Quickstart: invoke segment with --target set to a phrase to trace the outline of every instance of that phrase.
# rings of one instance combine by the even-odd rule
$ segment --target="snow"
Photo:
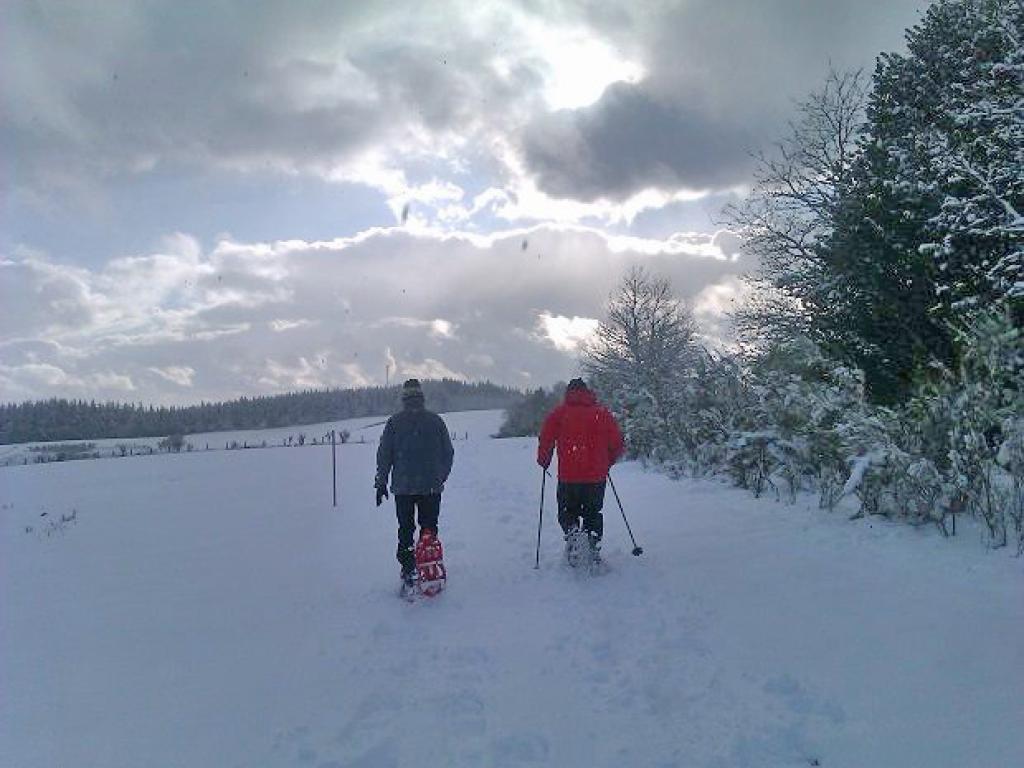
[[[191,444],[195,451],[214,450],[225,450],[225,445],[235,441],[239,446],[257,450],[265,441],[268,448],[278,448],[289,436],[297,440],[300,434],[304,434],[308,444],[314,439],[320,440],[332,430],[349,429],[352,441],[370,440],[373,435],[379,435],[380,429],[372,430],[383,424],[383,417],[373,416],[296,426],[190,434],[184,436],[185,445]],[[64,446],[87,446],[90,452],[98,452],[101,459],[120,457],[118,448],[122,445],[130,446],[136,454],[148,455],[150,450],[154,453],[160,452],[159,444],[165,436],[46,441],[0,446],[0,466],[13,466],[34,462],[41,449],[51,448],[53,452]]]
[[[376,427],[365,430],[368,443],[339,446],[340,506],[331,508],[329,448],[205,452],[8,467],[0,476],[0,766],[309,766],[313,768],[413,766],[809,766],[1007,766],[1024,764],[1024,741],[1016,724],[1024,721],[1024,561],[981,547],[973,534],[945,540],[932,530],[827,514],[805,502],[779,505],[708,480],[673,480],[626,463],[613,474],[644,556],[635,559],[613,496],[606,507],[606,575],[585,578],[563,566],[549,482],[540,570],[533,570],[540,478],[530,439],[492,440],[500,414],[487,412],[445,416],[460,438],[440,520],[450,584],[442,597],[410,605],[398,599],[393,506],[374,507],[372,485]]]

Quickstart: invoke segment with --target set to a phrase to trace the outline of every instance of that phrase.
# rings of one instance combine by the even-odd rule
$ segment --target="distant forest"
[[[391,414],[399,408],[400,386],[309,391],[179,407],[157,407],[138,404],[59,399],[0,405],[0,444],[65,440],[151,437],[209,432],[293,426],[359,417]],[[518,390],[489,383],[469,383],[446,379],[422,382],[428,408],[439,412],[463,410],[503,409],[523,398]]]
[[[506,408],[504,420],[496,436],[500,438],[511,437],[536,436],[540,433],[545,417],[562,402],[566,386],[565,382],[558,382],[549,391],[542,388],[526,392],[522,398]]]

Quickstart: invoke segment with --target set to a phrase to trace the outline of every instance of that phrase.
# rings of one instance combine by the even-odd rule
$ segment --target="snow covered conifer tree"
[[[902,68],[918,85],[900,106],[922,121],[916,143],[925,148],[913,178],[918,187],[942,190],[940,211],[928,223],[925,251],[933,255],[940,270],[940,286],[944,301],[956,313],[997,300],[1018,302],[1018,322],[1023,315],[1020,303],[1024,302],[1024,5],[1016,0],[943,0],[930,7],[922,24],[908,32],[908,57],[892,57],[890,66]]]

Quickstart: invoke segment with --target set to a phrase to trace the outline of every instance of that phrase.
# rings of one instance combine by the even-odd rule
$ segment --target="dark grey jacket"
[[[422,400],[404,403],[402,411],[394,415],[387,421],[377,452],[377,473],[375,482],[377,487],[387,487],[388,475],[391,474],[391,492],[397,495],[423,495],[440,494],[452,468],[454,452],[447,427],[438,415],[425,409]]]

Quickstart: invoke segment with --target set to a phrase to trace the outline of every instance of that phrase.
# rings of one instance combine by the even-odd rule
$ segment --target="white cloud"
[[[191,387],[196,371],[192,368],[188,366],[167,366],[162,368],[152,367],[147,369],[166,380],[182,387]]]
[[[431,321],[431,334],[438,338],[455,339],[455,327],[453,323],[443,319],[438,318]]]
[[[0,364],[0,371],[8,380],[17,384],[19,388],[30,387],[35,384],[53,388],[58,387],[75,386],[81,382],[58,366],[47,363],[27,363],[22,365],[13,366]]]
[[[322,365],[315,365],[303,356],[299,356],[295,364],[291,365],[286,363],[270,359],[265,361],[265,374],[258,379],[258,383],[267,387],[272,390],[284,391],[319,388],[325,386],[326,382]]]
[[[721,281],[707,286],[698,293],[692,304],[693,312],[703,337],[713,346],[735,346],[730,316],[746,298],[750,296],[750,286],[737,276],[729,276]]]
[[[31,362],[18,365],[10,365],[0,364],[0,385],[4,394],[0,397],[14,399],[40,399],[43,394],[70,397],[85,397],[94,396],[98,393],[114,393],[122,395],[136,389],[132,377],[107,370],[95,371],[83,376],[77,375],[51,363],[37,363]]]
[[[721,282],[706,286],[698,294],[693,303],[694,315],[715,318],[720,317],[733,310],[738,302],[744,298],[749,292],[749,288],[739,277],[729,277]]]
[[[275,319],[270,321],[269,326],[275,332],[280,332],[307,327],[314,325],[317,321],[301,318],[299,319]]]
[[[600,321],[595,318],[555,315],[545,311],[538,316],[538,327],[543,336],[553,344],[556,349],[565,352],[574,352],[595,333]]]
[[[87,380],[88,385],[92,388],[103,391],[115,390],[113,391],[127,392],[134,391],[136,388],[130,376],[107,371],[94,373]]]
[[[444,378],[462,380],[469,378],[465,374],[451,369],[444,363],[435,359],[427,358],[419,362],[404,362],[400,364],[399,373],[402,378],[408,377],[422,379],[439,379]]]
[[[334,384],[340,384],[349,387],[361,387],[370,386],[376,383],[374,379],[366,373],[362,366],[356,363],[342,363],[339,368],[343,378],[339,380],[334,380]]]
[[[233,336],[247,332],[252,328],[251,324],[243,322],[218,328],[194,331],[188,334],[189,338],[201,341],[211,341],[228,336]]]
[[[139,399],[178,402],[311,387],[383,383],[388,364],[392,381],[405,375],[485,378],[513,383],[554,381],[572,374],[578,344],[592,331],[623,271],[638,263],[672,279],[677,292],[711,319],[710,309],[726,299],[722,282],[743,270],[743,263],[724,258],[709,236],[680,233],[665,239],[610,236],[590,227],[560,224],[485,234],[434,229],[378,228],[335,240],[243,243],[227,239],[204,251],[186,238],[153,254],[116,260],[92,270],[41,259],[38,255],[9,257],[0,268],[0,292],[12,299],[0,306],[0,343],[6,368],[0,371],[0,399],[58,395],[119,397],[129,390]],[[54,322],[50,298],[60,301],[61,322]]]
[[[379,327],[393,326],[414,329],[426,329],[434,339],[455,339],[456,325],[447,320],[440,318],[429,320],[407,317],[385,317],[378,321],[374,326]]]
[[[742,236],[735,232],[725,229],[716,231],[712,239],[712,245],[718,248],[724,257],[729,258],[738,258],[740,254],[743,242]]]

